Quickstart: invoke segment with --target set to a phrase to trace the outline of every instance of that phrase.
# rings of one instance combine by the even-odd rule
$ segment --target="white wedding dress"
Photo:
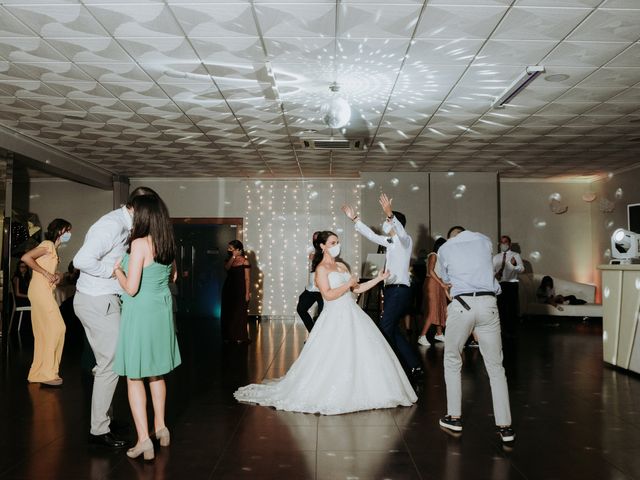
[[[261,384],[254,384],[242,387],[233,394],[238,401],[275,407],[280,410],[331,415],[373,409],[413,405],[417,397],[395,354],[378,328],[356,303],[350,291],[335,300],[324,302],[324,308],[309,336],[301,353],[284,377]],[[330,272],[328,277],[331,288],[335,288],[349,280],[350,274],[343,272]]]

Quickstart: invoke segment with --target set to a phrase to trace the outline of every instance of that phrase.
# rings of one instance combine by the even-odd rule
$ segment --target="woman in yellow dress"
[[[24,254],[20,259],[32,269],[33,274],[28,291],[28,297],[31,303],[31,315],[34,338],[34,357],[28,377],[29,383],[39,383],[50,386],[60,386],[63,382],[59,375],[59,367],[64,344],[66,327],[54,296],[54,290],[61,277],[56,271],[58,264],[57,248],[62,243],[68,242],[71,236],[71,225],[68,221],[61,219],[55,219],[48,225],[44,240],[35,248]]]

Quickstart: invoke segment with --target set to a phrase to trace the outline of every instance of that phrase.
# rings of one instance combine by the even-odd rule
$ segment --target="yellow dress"
[[[31,315],[34,338],[34,353],[33,362],[28,377],[28,382],[41,382],[54,380],[59,378],[59,366],[63,349],[66,327],[54,296],[54,288],[41,273],[34,271],[27,294],[31,304]],[[47,253],[36,259],[36,263],[53,275],[58,265],[58,256],[53,242],[47,240],[38,245],[47,249]]]

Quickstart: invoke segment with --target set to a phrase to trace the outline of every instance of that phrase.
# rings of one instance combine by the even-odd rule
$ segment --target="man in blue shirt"
[[[499,317],[496,300],[496,295],[500,293],[500,286],[494,275],[492,259],[492,244],[489,238],[479,233],[467,231],[462,227],[456,226],[449,229],[447,242],[441,246],[438,252],[438,274],[445,283],[451,284],[450,296],[453,300],[447,308],[447,326],[445,338],[444,366],[447,400],[447,415],[439,421],[440,426],[455,432],[462,432],[461,391],[461,374],[462,360],[461,355],[466,341],[471,333],[475,331],[491,385],[494,414],[497,430],[503,442],[512,442],[516,437],[511,425],[511,417],[507,381],[502,363],[503,359]]]

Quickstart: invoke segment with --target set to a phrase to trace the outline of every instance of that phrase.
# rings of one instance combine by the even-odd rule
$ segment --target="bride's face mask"
[[[338,256],[340,252],[340,244],[338,243],[338,239],[335,237],[330,237],[327,242],[325,251],[331,255],[334,258]]]
[[[337,245],[334,245],[327,250],[330,255],[335,258],[336,257],[339,255],[340,251],[340,244],[335,244]]]

